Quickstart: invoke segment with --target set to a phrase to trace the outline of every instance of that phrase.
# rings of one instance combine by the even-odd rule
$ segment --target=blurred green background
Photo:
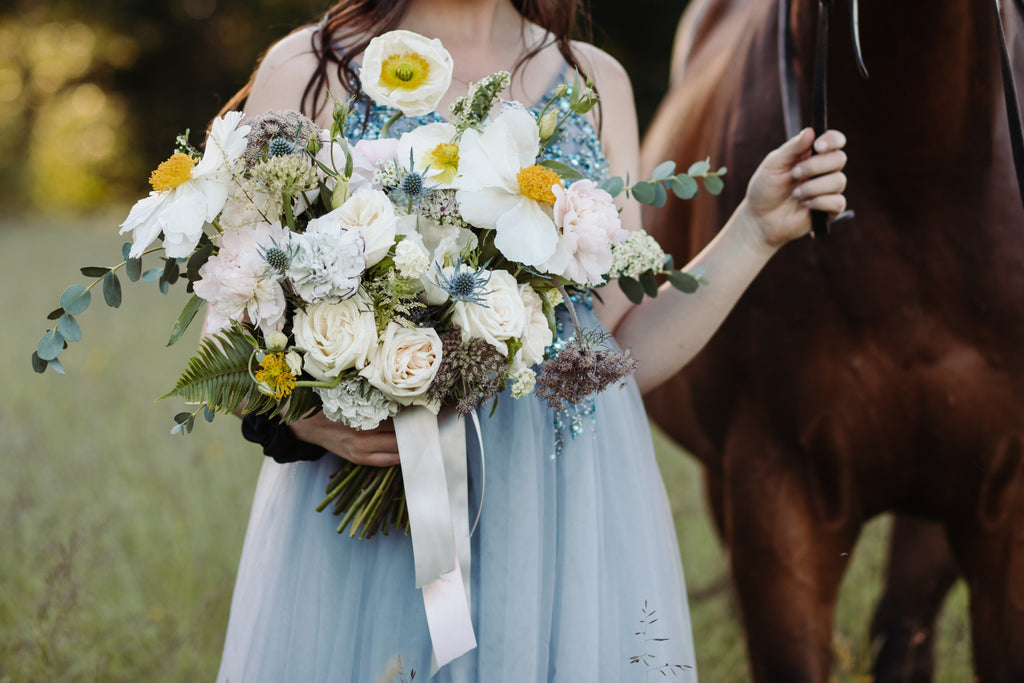
[[[0,7],[0,249],[0,304],[5,315],[0,360],[0,464],[0,683],[31,681],[161,681],[212,680],[217,668],[236,567],[261,455],[239,437],[235,420],[220,418],[185,439],[168,434],[179,404],[151,402],[171,387],[196,342],[194,331],[172,348],[163,348],[171,323],[185,299],[180,290],[163,297],[152,284],[129,285],[121,310],[107,309],[98,299],[81,318],[86,338],[62,355],[69,376],[33,374],[28,359],[64,286],[79,281],[78,266],[118,263],[121,239],[115,234],[130,202],[145,194],[147,173],[170,154],[175,136],[187,127],[200,132],[226,99],[245,82],[261,50],[293,28],[316,19],[328,3],[317,0],[9,0]],[[747,679],[741,635],[728,583],[727,560],[707,519],[696,464],[678,448],[658,437],[659,457],[672,500],[688,582],[701,680],[713,683],[739,683]],[[672,35],[685,1],[647,0],[624,11],[621,1],[593,0],[594,41],[622,61],[633,78],[642,126],[649,120],[665,88]],[[867,528],[844,583],[834,642],[836,683],[869,681],[868,620],[879,590],[889,519],[881,518]],[[963,586],[959,586],[940,623],[939,682],[956,683],[972,679]]]

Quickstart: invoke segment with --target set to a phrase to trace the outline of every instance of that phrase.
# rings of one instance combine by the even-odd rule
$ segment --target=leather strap
[[[1022,129],[1021,115],[1018,100],[1017,91],[1001,16],[999,0],[992,0],[992,5],[994,10],[1000,56],[1000,62],[1003,84],[1004,97],[1007,114],[1009,132],[1018,186],[1019,194],[1024,206],[1024,133]]]

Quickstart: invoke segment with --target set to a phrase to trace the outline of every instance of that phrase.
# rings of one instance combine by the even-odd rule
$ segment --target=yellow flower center
[[[381,82],[392,90],[399,89],[411,91],[415,90],[424,83],[430,73],[430,63],[417,53],[390,54],[383,62],[381,72]]]
[[[454,178],[458,168],[459,158],[459,148],[457,144],[453,143],[441,143],[436,146],[427,156],[428,165],[433,169],[437,169],[439,177],[442,182],[450,182]]]
[[[174,189],[190,179],[192,175],[192,171],[197,161],[190,156],[182,153],[176,153],[160,164],[157,169],[152,172],[149,181],[153,188],[157,191],[164,191]]]
[[[261,369],[253,373],[256,381],[267,385],[273,393],[274,398],[280,399],[289,395],[295,387],[296,379],[289,366],[284,353],[273,353],[265,355],[260,363]]]
[[[556,198],[551,187],[562,182],[561,177],[553,170],[537,165],[521,168],[517,174],[517,180],[522,194],[539,202],[554,205]]]

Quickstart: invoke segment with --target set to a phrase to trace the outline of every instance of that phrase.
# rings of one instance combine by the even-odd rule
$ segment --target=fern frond
[[[258,392],[249,373],[249,363],[253,352],[258,346],[256,340],[243,328],[236,326],[204,339],[196,353],[189,361],[188,365],[173,389],[160,399],[176,396],[188,401],[202,403],[221,413],[235,413],[244,403],[246,412],[265,413],[277,406],[274,399]]]

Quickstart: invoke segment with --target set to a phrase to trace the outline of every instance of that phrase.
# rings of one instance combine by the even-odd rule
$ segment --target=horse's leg
[[[823,488],[810,483],[808,461],[791,445],[783,446],[768,429],[767,421],[747,410],[733,425],[726,443],[724,506],[733,573],[744,622],[753,680],[759,683],[822,683],[827,680],[831,663],[831,639],[834,608],[841,579],[860,528],[860,519],[840,519],[823,512],[822,500],[818,498]]]
[[[1000,443],[984,477],[970,518],[951,521],[948,526],[950,542],[969,587],[975,669],[978,683],[1018,683],[1024,680],[1024,437],[1008,437]]]
[[[871,627],[871,641],[878,650],[872,670],[875,683],[928,683],[932,681],[934,665],[934,623],[947,593],[959,576],[959,571],[952,556],[943,526],[939,523],[896,515],[890,537],[889,561],[885,592],[878,605]]]

